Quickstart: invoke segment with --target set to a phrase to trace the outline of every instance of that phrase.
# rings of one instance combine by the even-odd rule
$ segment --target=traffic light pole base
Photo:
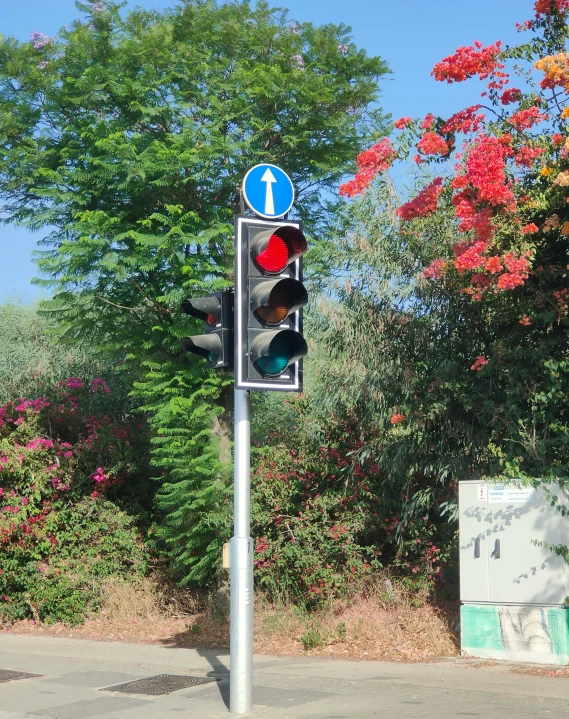
[[[250,403],[249,392],[242,390],[235,390],[235,432],[234,455],[234,535],[230,543],[230,582],[231,586],[230,607],[230,709],[231,713],[240,715],[250,713],[253,708],[252,686],[253,682],[253,541],[250,536]]]
[[[243,538],[233,537],[230,544],[231,589],[230,634],[230,711],[235,714],[245,714],[252,711],[253,706],[252,695],[253,661],[253,542],[251,538]]]

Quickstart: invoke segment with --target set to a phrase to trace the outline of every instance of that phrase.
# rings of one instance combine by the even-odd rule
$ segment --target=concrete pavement
[[[569,679],[514,674],[509,666],[482,666],[481,662],[445,660],[420,664],[410,664],[260,656],[255,657],[255,709],[251,717],[278,719],[363,719],[374,717],[396,717],[400,719],[478,717],[486,719],[536,719],[569,716]],[[39,675],[0,683],[0,719],[20,719],[38,717],[49,719],[144,719],[183,716],[193,719],[227,718],[229,656],[215,652],[144,645],[0,634],[0,669]],[[215,681],[157,696],[121,693],[104,689],[122,683],[166,673],[192,676]]]

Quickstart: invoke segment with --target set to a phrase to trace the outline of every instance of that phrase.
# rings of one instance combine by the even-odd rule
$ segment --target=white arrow
[[[272,172],[270,168],[267,168],[262,177],[261,182],[266,182],[266,194],[264,215],[275,215],[273,192],[272,184],[276,183],[277,181]]]

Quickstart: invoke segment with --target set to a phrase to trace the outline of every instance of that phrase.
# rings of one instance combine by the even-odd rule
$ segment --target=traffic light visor
[[[272,332],[266,332],[259,335],[252,342],[250,351],[251,355],[251,360],[256,369],[264,376],[273,377],[279,377],[293,363],[305,356],[308,350],[305,339],[299,332],[289,329]]]
[[[285,278],[277,280],[262,282],[256,286],[251,295],[251,310],[256,318],[266,326],[275,326],[281,324],[288,316],[307,304],[308,300],[307,291],[301,282],[293,278]]]
[[[214,327],[218,322],[221,310],[220,302],[217,298],[213,297],[194,299],[189,298],[184,300],[181,305],[181,310],[185,313],[205,321],[208,325]]]
[[[222,342],[220,338],[217,334],[204,335],[188,337],[182,340],[182,346],[185,351],[191,352],[207,359],[211,363],[215,364],[222,353]]]
[[[298,228],[286,225],[282,225],[259,233],[255,236],[251,244],[251,259],[256,268],[264,274],[279,274],[284,271],[286,267],[307,251],[307,244],[305,236]]]

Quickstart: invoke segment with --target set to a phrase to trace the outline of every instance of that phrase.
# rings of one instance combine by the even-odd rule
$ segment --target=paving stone
[[[95,688],[102,688],[112,684],[119,684],[140,678],[133,674],[120,673],[108,671],[102,671],[92,670],[94,671],[74,672],[47,679],[50,683],[61,684],[72,686],[79,686]]]
[[[52,719],[86,719],[97,716],[108,715],[109,713],[146,705],[149,701],[145,700],[127,697],[99,697],[101,698],[80,701],[30,712],[25,716],[33,716],[48,717]]]
[[[326,699],[335,695],[332,693],[305,689],[285,688],[277,688],[255,684],[254,689],[254,705],[276,708],[295,707]],[[229,694],[230,690],[228,682],[224,682],[213,688],[194,692],[190,695],[188,695],[188,699],[198,699],[217,700],[222,699],[227,705],[229,702]]]

